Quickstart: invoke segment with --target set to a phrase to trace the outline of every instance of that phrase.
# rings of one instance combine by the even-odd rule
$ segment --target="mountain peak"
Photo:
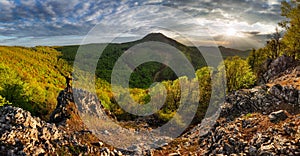
[[[167,39],[171,39],[169,38],[163,34],[161,33],[151,33],[149,34],[142,38],[144,39],[141,40],[154,41],[158,41]]]
[[[142,42],[153,41],[155,41],[165,43],[176,47],[183,46],[184,46],[184,45],[171,38],[168,37],[161,33],[151,33],[147,35],[141,39]]]

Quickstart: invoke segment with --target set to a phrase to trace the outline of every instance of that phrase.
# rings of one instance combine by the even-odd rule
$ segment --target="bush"
[[[10,102],[5,99],[5,98],[0,95],[0,107],[8,104],[12,104]]]

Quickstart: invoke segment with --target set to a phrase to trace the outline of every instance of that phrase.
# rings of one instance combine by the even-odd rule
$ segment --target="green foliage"
[[[2,46],[0,49],[0,95],[10,102],[14,105],[25,109],[30,111],[34,115],[39,116],[43,118],[47,118],[47,116],[55,107],[57,103],[56,98],[60,90],[62,90],[65,86],[65,81],[64,77],[60,74],[59,70],[66,72],[65,70],[70,70],[70,68],[64,60],[60,60],[56,59],[62,54],[50,47],[36,47],[32,48],[18,47],[6,47]]]
[[[204,67],[196,71],[197,80],[199,81],[200,97],[200,101],[208,101],[211,95],[211,78],[213,71],[214,70],[210,67]]]
[[[133,88],[129,89],[131,97],[126,97],[132,99],[142,105],[147,103],[150,99],[155,101],[164,103],[163,107],[158,111],[155,115],[160,122],[162,124],[168,121],[173,118],[175,114],[181,103],[181,99],[183,95],[191,99],[198,98],[199,104],[196,115],[192,123],[199,123],[206,113],[209,104],[211,99],[212,84],[212,77],[217,76],[213,74],[213,68],[209,67],[204,67],[197,70],[196,73],[196,79],[189,80],[185,77],[181,77],[173,81],[163,81],[162,83],[167,93],[166,100],[162,101],[163,98],[161,94],[156,94],[150,98],[149,89],[143,89]],[[234,74],[235,80],[241,83],[235,82],[238,86],[231,87],[235,89],[239,89],[245,87],[249,87],[254,84],[255,78],[252,73],[250,67],[245,60],[237,57],[233,57],[225,61],[225,65],[226,64],[230,71]],[[98,95],[105,107],[109,109],[112,113],[116,115],[119,120],[132,120],[138,117],[125,112],[117,103],[112,96],[111,89],[108,83],[103,80],[99,79],[96,84],[97,92]],[[196,97],[191,94],[190,90],[181,93],[180,83],[185,86],[189,86],[189,88],[194,88],[199,87],[200,95]],[[119,87],[118,91],[116,96],[125,98],[124,93],[129,90],[125,88]],[[176,115],[176,123],[182,126],[182,117]],[[157,88],[156,93],[160,93],[162,88]],[[196,111],[187,109],[186,110],[188,114],[190,111]],[[214,112],[214,109],[210,110]],[[238,73],[234,73],[233,71]]]
[[[264,48],[261,48],[257,50],[253,49],[247,59],[247,61],[253,71],[253,72],[257,74],[256,76],[258,76],[258,74],[262,71],[262,67],[264,63],[268,58],[267,52],[265,51],[268,51]]]
[[[199,89],[200,93],[199,98],[199,105],[197,111],[196,117],[193,122],[197,123],[197,122],[201,121],[201,120],[205,115],[211,98],[212,86],[212,80],[213,68],[209,67],[204,67],[202,68],[197,70],[196,72],[196,76],[199,83]]]
[[[5,105],[12,104],[0,95],[0,107]]]
[[[166,80],[174,80],[178,78],[171,69],[163,64],[156,62],[148,62],[143,64],[132,70],[135,70],[131,75],[129,84],[131,88],[148,88],[152,83],[156,82],[160,82]],[[138,41],[126,43],[118,44],[108,44],[105,48],[98,61],[97,68],[95,73],[97,77],[107,81],[107,82],[111,82],[111,76],[113,68],[116,62],[126,50],[130,49],[134,45],[144,42],[144,40],[138,40]],[[180,50],[186,57],[190,59],[191,62],[195,69],[198,69],[206,65],[206,63],[198,49],[193,47],[188,47],[170,39],[167,39],[172,43],[168,43]],[[76,55],[77,49],[78,51],[79,46],[66,46],[64,47],[56,47],[56,49],[62,53],[61,58],[66,60],[72,66]],[[92,44],[88,45],[85,45],[83,49],[91,49],[90,51],[97,49],[104,48],[104,44]],[[130,62],[126,62],[126,60],[123,60],[126,65],[131,68]],[[96,58],[90,56],[91,55],[96,55],[92,53],[86,55],[90,55],[85,58]],[[86,66],[93,66],[88,63],[92,61],[85,61]]]
[[[271,39],[268,41],[267,42],[266,47],[265,45],[264,49],[267,54],[268,58],[275,59],[281,55],[282,54],[281,51],[284,45],[283,44],[281,40],[282,36],[281,33],[278,28],[276,28],[274,33],[272,34],[271,35]]]
[[[284,51],[287,55],[292,56],[296,59],[300,59],[300,13],[300,9],[299,0],[294,0],[296,1],[292,1],[286,2],[288,1],[283,1],[281,7],[282,16],[286,18],[287,19],[278,24],[287,30],[286,31],[286,32],[282,40],[282,41],[285,45],[285,47]]]
[[[219,66],[219,71],[221,72],[223,67],[225,66],[226,73],[227,87],[227,92],[231,92],[231,91],[240,89],[244,88],[248,88],[253,86],[256,80],[256,78],[247,62],[248,61],[246,61],[242,59],[237,56],[226,59],[223,63],[224,63],[224,66]]]
[[[9,101],[10,101],[16,105],[21,105],[28,102],[28,99],[26,95],[25,94],[25,83],[21,81],[20,77],[8,67],[3,64],[0,64],[0,95],[1,95],[6,99]]]
[[[252,117],[253,114],[249,113],[247,113],[244,117],[247,119]]]
[[[247,60],[254,72],[257,76],[263,73],[266,67],[262,66],[267,59],[276,59],[279,55],[285,54],[299,60],[300,58],[300,9],[299,0],[294,1],[283,1],[281,4],[281,15],[286,19],[278,24],[285,29],[285,33],[282,37],[282,34],[277,27],[276,32],[272,34],[271,39],[267,42],[266,46],[257,50],[253,50],[250,54]]]

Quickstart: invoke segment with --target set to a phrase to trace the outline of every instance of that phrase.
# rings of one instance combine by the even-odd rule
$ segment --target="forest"
[[[139,43],[153,40],[164,42],[173,46],[182,51],[192,64],[196,70],[196,79],[189,80],[185,77],[177,77],[171,69],[159,63],[153,62],[146,63],[136,68],[130,79],[130,94],[135,101],[141,104],[147,103],[151,98],[155,98],[159,99],[161,97],[150,97],[147,89],[154,82],[162,82],[167,91],[167,97],[164,105],[154,116],[159,122],[163,123],[172,118],[180,103],[180,97],[182,93],[180,91],[180,81],[190,86],[199,85],[200,95],[198,110],[193,123],[199,122],[204,116],[211,97],[211,84],[212,78],[220,76],[218,72],[222,71],[224,66],[226,73],[226,92],[230,92],[244,88],[249,88],[255,85],[260,74],[264,73],[264,62],[269,59],[274,59],[282,55],[292,56],[296,60],[300,60],[300,7],[294,4],[286,2],[282,2],[282,15],[286,20],[279,23],[277,28],[266,43],[264,47],[259,49],[252,49],[248,57],[244,58],[244,53],[236,53],[237,56],[227,56],[217,70],[207,66],[203,58],[196,48],[186,46],[174,40],[165,37],[160,34],[151,34],[138,41],[119,44],[109,44],[106,48],[98,62],[96,72],[96,92],[103,106],[109,110],[116,116],[118,120],[132,120],[138,117],[125,112],[117,103],[112,94],[110,83],[110,77],[114,64],[121,55],[132,46]],[[66,87],[65,80],[63,74],[71,73],[78,45],[72,46],[40,46],[34,47],[0,46],[0,105],[12,105],[17,106],[29,111],[34,115],[47,120],[50,114],[56,106],[58,93]],[[120,87],[120,97],[127,88]],[[159,72],[159,76],[154,75]]]

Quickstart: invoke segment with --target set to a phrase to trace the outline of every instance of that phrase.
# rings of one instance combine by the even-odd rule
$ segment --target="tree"
[[[212,90],[212,82],[213,68],[211,67],[202,67],[202,68],[197,70],[196,73],[196,77],[199,84],[199,89],[200,93],[199,98],[199,106],[198,106],[196,115],[192,123],[198,123],[202,120],[206,113],[210,102]]]
[[[281,33],[278,28],[276,28],[274,33],[271,36],[271,38],[268,42],[267,40],[267,45],[266,47],[269,53],[269,55],[268,53],[269,58],[274,59],[280,56],[280,51],[282,46],[280,45],[282,45],[281,40],[282,36]]]
[[[285,45],[286,46],[285,50],[284,50],[286,54],[295,58],[295,59],[299,59],[300,57],[300,6],[299,4],[300,0],[297,0],[288,2],[287,1],[283,1],[281,5],[281,15],[287,19],[279,23],[280,26],[286,29],[286,32],[284,36],[283,37],[282,41]]]
[[[267,59],[269,58],[268,56],[267,49],[265,48],[261,48],[257,50],[255,50],[253,49],[249,55],[247,59],[248,64],[249,64],[252,70],[255,74],[257,76],[261,73],[263,69],[262,66]]]
[[[256,54],[256,50],[254,49],[252,49],[252,50],[247,58],[247,61],[253,71],[254,67],[255,69],[256,62],[258,58]]]
[[[20,79],[17,74],[18,73],[12,72],[12,70],[11,69],[3,64],[0,64],[0,95],[1,95],[7,100],[18,106],[19,106],[27,102],[27,98],[25,94],[24,85],[24,84]]]
[[[251,69],[250,65],[244,60],[237,56],[233,56],[235,57],[230,57],[226,59],[223,63],[224,63],[224,66],[222,65],[221,65],[218,67],[220,72],[223,70],[221,69],[225,66],[227,85],[227,92],[244,88],[248,88],[254,85],[256,78]]]
[[[200,103],[208,103],[210,99],[212,87],[211,89],[211,78],[213,71],[212,67],[204,67],[202,68],[197,70],[196,72],[196,76],[199,82],[200,98]]]

